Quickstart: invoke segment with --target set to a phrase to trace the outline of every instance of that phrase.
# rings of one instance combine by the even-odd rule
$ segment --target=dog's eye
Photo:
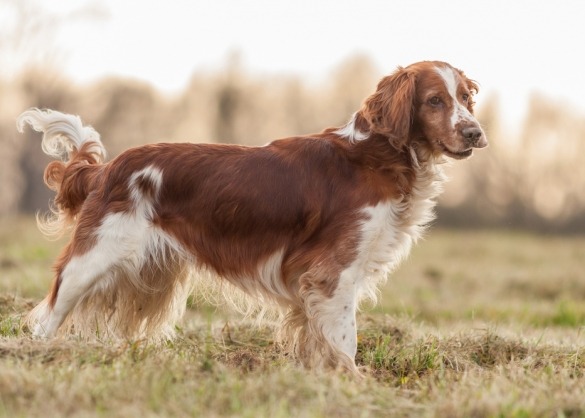
[[[441,98],[437,96],[434,96],[428,100],[429,104],[433,106],[437,106],[442,103]]]
[[[465,94],[465,92],[462,96],[462,100],[466,103],[468,102],[469,98],[469,94]]]

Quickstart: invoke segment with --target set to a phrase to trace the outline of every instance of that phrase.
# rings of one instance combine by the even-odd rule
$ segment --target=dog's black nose
[[[462,135],[469,145],[475,148],[482,148],[488,145],[487,139],[481,128],[474,126],[470,126],[462,129],[461,132]]]
[[[467,127],[462,130],[462,133],[463,137],[471,143],[475,143],[476,142],[480,139],[483,134],[482,130],[480,128],[476,127]]]

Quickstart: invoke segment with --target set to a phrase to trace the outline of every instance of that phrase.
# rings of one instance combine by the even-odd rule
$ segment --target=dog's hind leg
[[[38,319],[33,332],[35,336],[48,337],[53,337],[66,318],[69,313],[76,305],[92,288],[101,278],[108,274],[108,272],[114,265],[111,260],[106,260],[102,257],[94,249],[80,256],[74,256],[58,271],[53,290],[44,302],[45,316]]]
[[[148,221],[142,217],[122,212],[107,215],[102,220],[100,225],[89,231],[82,226],[95,222],[95,214],[82,213],[78,226],[70,243],[63,252],[56,266],[56,278],[51,293],[32,313],[28,323],[34,323],[33,332],[36,336],[47,337],[54,336],[69,314],[81,300],[110,278],[115,277],[116,270],[127,269],[138,271],[144,260],[144,249],[145,237],[151,230]]]

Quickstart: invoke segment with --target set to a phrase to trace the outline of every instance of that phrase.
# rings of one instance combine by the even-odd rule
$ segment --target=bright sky
[[[164,92],[175,92],[184,87],[195,70],[220,68],[231,51],[240,50],[246,70],[251,72],[300,74],[315,82],[322,80],[343,60],[357,53],[370,55],[382,74],[391,72],[397,66],[427,59],[436,59],[450,62],[478,81],[482,89],[477,99],[478,104],[491,93],[497,92],[507,121],[515,122],[523,115],[530,92],[538,91],[556,100],[567,101],[585,115],[585,0],[540,1],[536,0],[405,0],[401,1],[383,0],[148,0],[53,0],[33,2],[62,17],[86,4],[100,12],[97,19],[68,19],[58,22],[58,32],[53,42],[63,54],[63,72],[78,82],[89,82],[108,74],[129,76],[149,81]],[[10,9],[4,6],[12,0],[0,0],[0,13]],[[0,16],[0,24],[11,19]]]

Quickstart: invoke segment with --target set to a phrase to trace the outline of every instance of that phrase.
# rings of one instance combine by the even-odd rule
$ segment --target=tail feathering
[[[48,109],[46,110],[41,110],[37,108],[32,108],[22,113],[17,120],[17,130],[22,133],[26,124],[30,125],[35,131],[43,132],[42,149],[44,153],[57,159],[67,161],[72,158],[72,154],[78,151],[84,143],[92,143],[87,150],[89,152],[95,155],[97,164],[103,162],[106,157],[106,151],[100,139],[100,134],[90,126],[83,126],[81,120],[78,116],[66,114]]]
[[[32,108],[22,113],[17,120],[17,130],[22,133],[27,123],[35,130],[43,133],[42,144],[42,150],[48,155],[56,159],[48,164],[45,170],[44,179],[47,186],[56,192],[56,196],[50,207],[50,213],[46,215],[37,215],[37,223],[41,231],[49,237],[58,238],[67,230],[74,225],[75,218],[82,206],[90,190],[94,187],[99,172],[99,167],[106,157],[106,152],[99,135],[91,126],[83,126],[80,117],[51,110],[43,110]]]

